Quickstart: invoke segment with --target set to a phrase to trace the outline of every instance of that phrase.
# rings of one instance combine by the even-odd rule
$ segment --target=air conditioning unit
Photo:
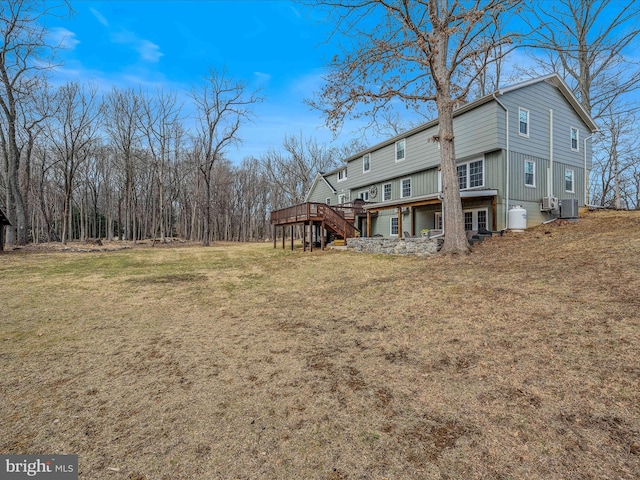
[[[541,211],[546,211],[557,210],[558,208],[558,199],[555,197],[552,196],[548,197],[542,197]]]
[[[560,218],[565,219],[578,219],[578,199],[561,199],[560,202]]]

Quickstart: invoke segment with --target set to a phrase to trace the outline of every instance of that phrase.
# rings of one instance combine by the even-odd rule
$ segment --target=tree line
[[[115,87],[106,93],[89,84],[73,82],[54,88],[47,81],[60,46],[50,44],[42,19],[67,12],[70,4],[33,0],[13,0],[0,6],[0,205],[13,225],[7,229],[7,244],[23,245],[28,242],[85,240],[95,238],[131,240],[179,238],[208,244],[217,240],[252,241],[270,237],[269,211],[302,202],[317,172],[328,171],[365,146],[361,138],[337,148],[297,134],[283,134],[282,145],[235,165],[227,159],[228,151],[242,140],[242,124],[254,120],[253,107],[263,100],[259,93],[222,70],[212,69],[200,84],[191,87],[185,104],[178,92]],[[370,130],[399,132],[405,125],[389,106],[399,99],[416,112],[432,114],[427,102],[437,100],[441,118],[456,103],[489,93],[508,81],[506,61],[516,49],[527,53],[530,64],[511,71],[521,78],[553,71],[561,74],[599,126],[590,181],[590,203],[617,208],[638,208],[640,204],[640,165],[637,154],[637,101],[630,100],[640,85],[640,67],[624,53],[638,37],[637,19],[640,9],[632,0],[622,5],[606,0],[561,0],[527,11],[527,3],[513,0],[478,0],[469,5],[453,0],[446,2],[385,2],[374,0],[352,5],[332,0],[309,1],[329,11],[336,25],[350,28],[334,33],[362,40],[361,51],[346,51],[330,64],[325,88],[308,103],[322,112],[329,126],[340,128],[345,118],[367,117]],[[378,8],[390,29],[372,31],[358,28],[360,20],[369,21],[369,8]],[[519,19],[520,34],[505,30],[507,12]],[[441,44],[456,54],[456,64],[448,65],[453,55],[442,55]],[[408,43],[411,32],[417,33],[416,40]],[[608,21],[598,23],[606,13]]]

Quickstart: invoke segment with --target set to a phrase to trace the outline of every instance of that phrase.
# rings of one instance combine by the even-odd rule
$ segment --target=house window
[[[347,179],[347,170],[345,167],[345,169],[338,171],[338,175],[337,180],[339,182]]]
[[[326,205],[331,205],[331,199],[332,198],[328,197],[326,199]]]
[[[579,131],[576,127],[571,127],[571,150],[575,151],[579,151]]]
[[[398,217],[395,216],[390,218],[390,236],[398,236]]]
[[[488,213],[487,209],[469,209],[463,211],[465,228],[465,231],[474,230],[478,230],[482,228],[487,230],[487,225]]]
[[[519,108],[519,134],[523,136],[529,136],[529,111],[525,109]]]
[[[392,187],[391,183],[387,183],[383,185],[383,201],[387,201],[392,199]]]
[[[340,194],[338,197],[338,202],[339,204],[343,204],[348,202],[348,198],[347,194]]]
[[[573,193],[574,193],[574,170],[572,169],[565,169],[565,188],[566,192]]]
[[[369,172],[371,168],[371,158],[370,154],[367,154],[363,156],[363,173]]]
[[[535,162],[530,160],[525,160],[524,167],[525,186],[535,187]]]
[[[442,219],[442,213],[440,212],[436,212],[434,215],[434,228],[437,229],[442,230],[443,226]]]
[[[458,165],[457,169],[459,185],[459,189],[462,190],[467,188],[467,164],[461,164],[463,165]]]
[[[405,139],[403,139],[395,143],[396,149],[396,155],[395,159],[397,161],[395,162],[400,161],[405,159],[406,150],[405,152]]]
[[[367,189],[366,191],[362,191],[358,193],[358,197],[363,200],[366,201],[370,200],[369,199],[369,192]]]
[[[401,181],[401,198],[411,197],[411,178],[407,178],[402,180]]]
[[[469,188],[482,187],[484,184],[484,160],[477,160],[457,165],[457,170],[459,186],[459,190],[463,190]]]

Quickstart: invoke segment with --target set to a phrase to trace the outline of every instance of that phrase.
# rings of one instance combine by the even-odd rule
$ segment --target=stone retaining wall
[[[434,255],[437,253],[437,245],[436,240],[421,237],[417,238],[405,238],[401,239],[397,238],[373,237],[360,237],[358,238],[351,238],[347,239],[347,250],[356,252],[382,254],[423,256]]]

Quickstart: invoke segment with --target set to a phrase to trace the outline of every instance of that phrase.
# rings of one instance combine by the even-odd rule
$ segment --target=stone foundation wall
[[[374,237],[360,237],[358,238],[351,238],[347,239],[347,250],[355,252],[380,254],[403,255],[426,256],[437,254],[437,241],[425,238],[407,238],[400,239],[396,238]]]

